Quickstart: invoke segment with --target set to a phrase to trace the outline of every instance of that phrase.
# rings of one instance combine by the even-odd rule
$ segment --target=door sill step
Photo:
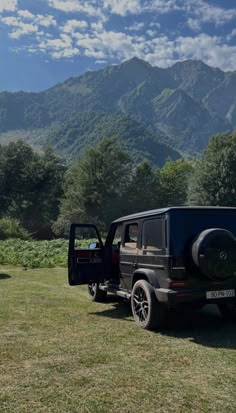
[[[121,289],[120,289],[118,284],[106,285],[102,284],[104,285],[100,285],[99,288],[100,289],[121,297],[129,300],[131,296],[131,293],[128,292]]]

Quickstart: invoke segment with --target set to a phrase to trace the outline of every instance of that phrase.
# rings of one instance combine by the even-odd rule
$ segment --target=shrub
[[[13,239],[9,239],[4,241],[0,242],[0,265],[6,265],[22,266],[25,268],[46,268],[58,266],[65,267],[67,266],[68,242],[67,240],[60,240],[60,239],[48,241],[42,241]]]
[[[3,218],[1,219],[0,220],[0,240],[5,240],[11,238],[15,238],[23,240],[27,240],[31,238],[29,233],[25,230],[18,220],[10,218]]]

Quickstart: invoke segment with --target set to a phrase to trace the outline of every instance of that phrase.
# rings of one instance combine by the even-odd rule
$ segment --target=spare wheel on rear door
[[[233,234],[227,230],[219,228],[213,228],[202,231],[192,245],[192,255],[194,263],[199,269],[203,275],[213,280],[225,280],[233,276],[236,271],[236,240]]]

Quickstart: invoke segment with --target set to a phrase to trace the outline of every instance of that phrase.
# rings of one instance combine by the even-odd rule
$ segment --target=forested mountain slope
[[[45,91],[38,93],[27,93],[23,92],[13,93],[6,92],[0,93],[0,138],[12,135],[28,139],[34,147],[51,143],[63,156],[78,157],[83,149],[105,136],[116,136],[126,144],[135,159],[146,157],[161,165],[167,156],[177,159],[179,149],[183,153],[197,153],[207,146],[209,135],[236,128],[236,72],[225,72],[208,66],[202,62],[189,60],[177,63],[171,67],[164,69],[153,67],[146,62],[136,58],[123,63],[94,72],[88,72],[78,78],[72,78]]]

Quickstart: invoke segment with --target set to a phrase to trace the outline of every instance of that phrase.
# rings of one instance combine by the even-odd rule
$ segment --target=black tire
[[[145,280],[138,280],[133,287],[131,298],[131,306],[134,319],[137,325],[143,329],[152,330],[162,326],[165,324],[167,316],[167,308],[164,307],[164,305],[158,302],[155,292],[152,286]]]
[[[98,302],[105,302],[107,297],[107,291],[102,291],[104,290],[99,289],[99,283],[92,283],[88,284],[88,290],[89,296],[91,300],[91,301]]]
[[[199,269],[203,275],[212,280],[222,281],[232,277],[236,268],[236,240],[233,234],[227,230],[219,228],[213,228],[202,231],[192,245],[192,257],[195,264]]]
[[[225,303],[222,303],[218,304],[219,311],[220,311],[222,316],[226,319],[236,321],[236,300]]]

